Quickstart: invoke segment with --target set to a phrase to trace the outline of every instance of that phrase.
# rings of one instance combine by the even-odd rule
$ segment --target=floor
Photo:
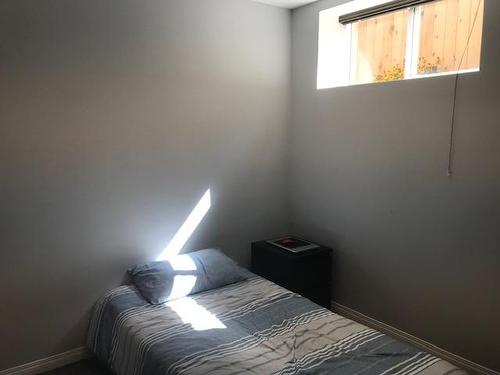
[[[90,358],[73,364],[68,365],[64,367],[43,373],[42,375],[71,375],[69,374],[78,375],[111,375],[113,374],[104,367],[98,360],[94,358]]]

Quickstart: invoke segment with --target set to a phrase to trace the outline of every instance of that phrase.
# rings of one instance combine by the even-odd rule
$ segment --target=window
[[[480,66],[481,45],[484,5],[482,0],[435,0],[377,15],[365,18],[358,11],[380,5],[388,0],[355,0],[320,13],[317,89],[349,85],[426,77],[437,75],[478,71]],[[360,18],[349,23],[349,17],[355,14]],[[347,18],[348,23],[342,24],[338,21],[341,15],[344,22]]]
[[[352,37],[351,44],[351,62],[350,73],[352,77],[351,83],[370,83],[376,81],[381,81],[403,79],[405,75],[405,60],[407,48],[408,21],[410,16],[408,11],[404,10],[375,17],[360,21],[350,25]]]

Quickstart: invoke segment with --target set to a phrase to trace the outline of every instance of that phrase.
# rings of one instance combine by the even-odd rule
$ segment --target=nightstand
[[[287,289],[299,294],[324,307],[330,309],[331,299],[331,249],[325,247],[321,247],[296,253],[291,252],[270,244],[265,241],[252,242],[251,249],[251,260],[252,272],[269,280]]]

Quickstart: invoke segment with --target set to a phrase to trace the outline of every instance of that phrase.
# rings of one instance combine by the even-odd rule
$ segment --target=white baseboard
[[[500,375],[500,373],[459,356],[449,352],[430,343],[382,322],[372,318],[339,303],[332,301],[331,305],[333,311],[343,316],[361,323],[365,325],[409,343],[449,362],[473,374],[490,375]]]
[[[89,357],[90,355],[88,351],[85,347],[80,347],[65,352],[18,366],[0,371],[0,375],[35,375],[61,367],[81,360]]]

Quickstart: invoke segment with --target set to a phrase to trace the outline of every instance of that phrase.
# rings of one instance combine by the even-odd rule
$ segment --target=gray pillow
[[[160,304],[168,301],[204,291],[217,288],[244,280],[248,278],[248,274],[233,261],[217,249],[207,249],[179,255],[167,261],[158,261],[134,267],[128,270],[131,279],[144,298],[152,304]]]

